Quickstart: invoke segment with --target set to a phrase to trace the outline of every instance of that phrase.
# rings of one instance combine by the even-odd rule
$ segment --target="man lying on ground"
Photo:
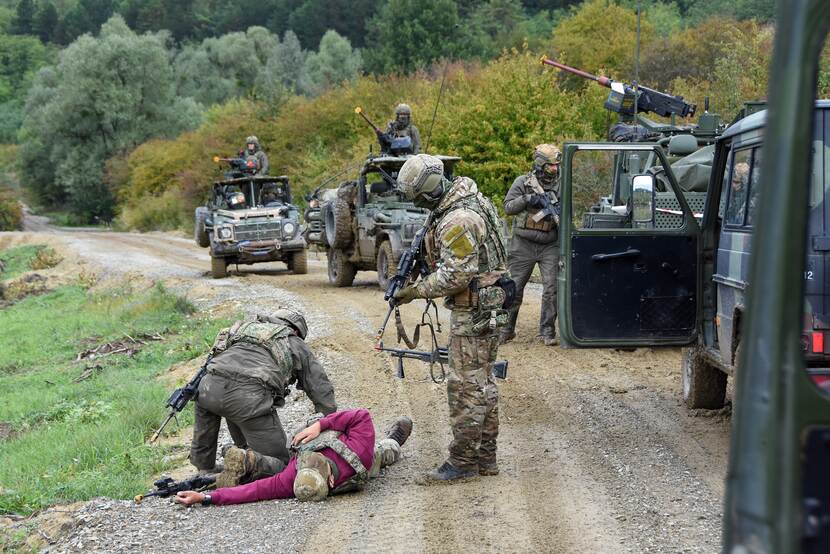
[[[362,489],[370,478],[377,476],[381,468],[397,462],[401,456],[401,448],[411,432],[412,422],[408,417],[398,418],[389,429],[384,439],[375,444],[375,430],[370,414],[365,408],[336,412],[324,417],[296,434],[292,442],[292,449],[297,452],[283,471],[273,476],[242,485],[218,489],[208,493],[192,491],[179,492],[174,501],[188,506],[196,503],[224,505],[294,497],[301,501],[324,500],[328,495]],[[225,470],[238,480],[244,477],[247,466],[256,467],[256,453],[248,449],[248,454],[240,464],[226,465]]]

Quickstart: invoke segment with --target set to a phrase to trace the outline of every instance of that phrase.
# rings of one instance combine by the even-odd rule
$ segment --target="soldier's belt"
[[[545,219],[539,222],[533,221],[531,217],[527,217],[525,222],[522,228],[530,230],[545,232],[545,233],[550,232],[553,228],[554,222],[550,219]]]

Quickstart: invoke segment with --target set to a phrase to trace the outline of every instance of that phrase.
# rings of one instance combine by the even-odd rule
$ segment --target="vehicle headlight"
[[[233,234],[232,228],[228,226],[218,228],[217,232],[220,239],[224,240],[228,240],[232,238]]]
[[[295,232],[296,228],[295,224],[291,222],[288,222],[283,225],[283,230],[285,234],[289,236],[293,236],[294,232]]]

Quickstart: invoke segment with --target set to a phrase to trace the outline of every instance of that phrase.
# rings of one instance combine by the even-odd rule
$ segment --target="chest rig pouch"
[[[472,324],[471,331],[477,334],[487,331],[494,332],[508,323],[509,311],[515,302],[516,290],[515,282],[508,275],[501,273],[493,273],[473,281],[470,288],[473,293],[479,299],[476,309],[471,319]]]

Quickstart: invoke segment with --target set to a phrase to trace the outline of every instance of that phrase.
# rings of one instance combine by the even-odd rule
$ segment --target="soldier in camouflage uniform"
[[[478,192],[476,183],[467,177],[458,177],[451,183],[445,177],[441,159],[421,153],[409,159],[399,171],[398,182],[407,199],[419,206],[432,210],[425,236],[425,258],[430,274],[415,284],[403,288],[395,295],[399,302],[405,303],[417,298],[445,297],[445,304],[451,311],[449,347],[450,372],[447,380],[449,411],[453,436],[447,461],[424,477],[430,481],[448,481],[476,476],[497,474],[496,443],[498,432],[498,393],[492,370],[498,347],[498,328],[507,321],[507,290],[512,284],[507,276],[507,255],[498,215],[491,202]]]
[[[190,460],[201,473],[214,473],[218,436],[221,418],[225,418],[235,445],[223,453],[226,466],[247,467],[246,477],[253,479],[275,474],[283,469],[289,458],[285,435],[276,409],[283,406],[289,385],[294,384],[308,395],[318,412],[329,414],[336,410],[333,388],[325,372],[305,343],[307,327],[304,317],[298,312],[283,308],[270,315],[238,321],[231,327],[220,332],[212,350],[214,356],[207,367],[207,372],[200,384],[195,405],[195,421]]]
[[[511,309],[509,322],[501,332],[501,342],[506,342],[515,338],[515,327],[525,288],[535,266],[539,265],[543,286],[539,334],[545,344],[551,346],[558,344],[555,327],[557,312],[557,275],[559,251],[558,227],[551,217],[536,221],[533,216],[543,208],[542,194],[547,195],[551,204],[557,203],[560,188],[559,171],[561,152],[555,145],[541,144],[533,151],[534,166],[532,171],[516,178],[505,198],[504,209],[506,214],[513,217],[513,232],[509,253],[509,267],[511,275],[516,283],[516,299]]]
[[[411,109],[409,105],[405,104],[399,104],[395,109],[395,120],[390,122],[387,127],[386,132],[379,135],[382,145],[387,141],[391,142],[392,139],[410,136],[412,143],[412,154],[419,154],[421,142],[419,131],[415,125],[411,123]]]
[[[241,157],[245,158],[252,157],[256,158],[257,162],[257,170],[255,175],[268,175],[269,169],[270,169],[269,164],[268,157],[262,149],[256,136],[248,136],[246,140],[246,148],[241,152]]]

